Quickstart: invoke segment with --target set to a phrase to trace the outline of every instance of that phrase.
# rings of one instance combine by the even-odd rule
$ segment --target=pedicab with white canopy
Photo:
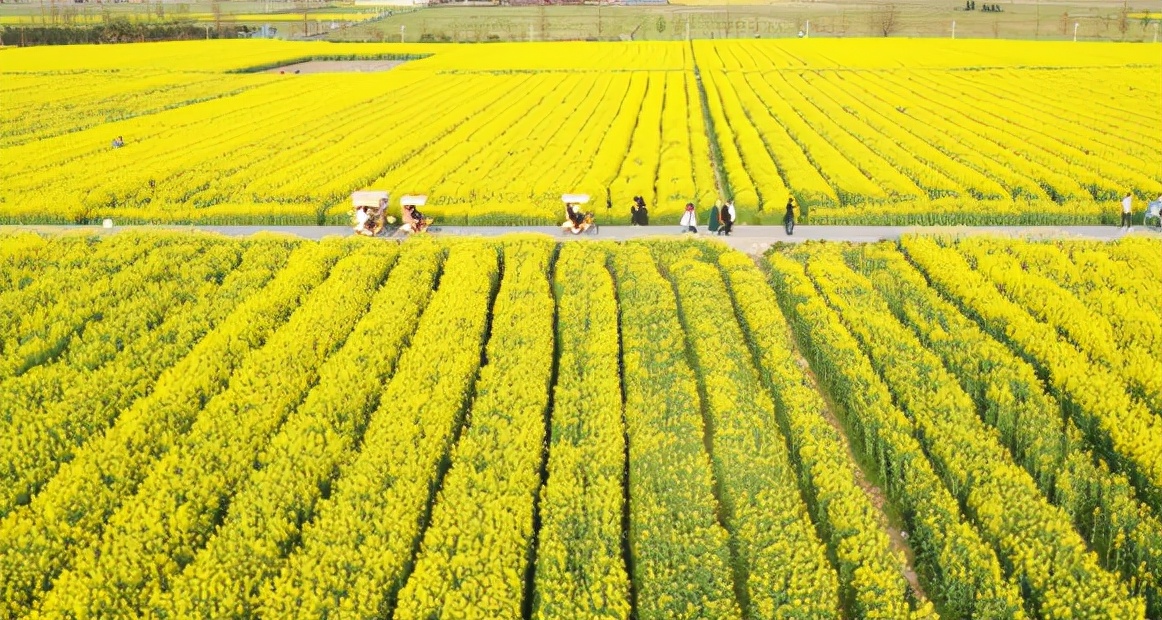
[[[426,206],[427,195],[404,195],[401,199],[401,218],[402,224],[399,230],[406,233],[415,233],[427,231],[434,219],[425,216],[418,211],[418,207]]]
[[[568,232],[576,235],[590,230],[594,235],[599,231],[594,219],[594,212],[581,212],[579,206],[589,202],[591,197],[587,194],[563,194],[561,198],[565,205],[565,221],[561,224],[562,232]]]
[[[357,191],[352,193],[353,213],[352,212],[354,233],[369,236],[376,236],[382,234],[389,219],[386,213],[390,197],[389,191]]]

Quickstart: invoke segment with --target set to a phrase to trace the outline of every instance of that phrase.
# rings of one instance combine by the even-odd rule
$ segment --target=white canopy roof
[[[378,207],[381,200],[389,200],[390,194],[386,191],[357,191],[352,193],[352,201],[354,207],[368,206],[369,207]]]

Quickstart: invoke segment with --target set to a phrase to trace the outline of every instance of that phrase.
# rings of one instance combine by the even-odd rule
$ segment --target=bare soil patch
[[[352,73],[368,73],[388,71],[406,62],[402,60],[313,60],[276,67],[265,71],[269,73],[298,73],[302,74],[351,72]]]

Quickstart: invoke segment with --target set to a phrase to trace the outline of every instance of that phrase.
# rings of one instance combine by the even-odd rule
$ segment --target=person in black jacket
[[[642,196],[634,196],[634,204],[631,208],[631,221],[634,226],[644,226],[648,225],[648,210]]]
[[[719,212],[719,217],[721,225],[719,229],[720,234],[729,236],[732,230],[732,226],[736,219],[736,213],[732,200],[726,202],[721,208]]]
[[[785,229],[787,235],[792,235],[795,223],[794,218],[794,206],[793,197],[789,197],[787,202],[785,215],[783,221]]]

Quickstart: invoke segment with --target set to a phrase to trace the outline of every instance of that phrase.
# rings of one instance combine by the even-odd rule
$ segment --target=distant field
[[[1119,0],[1020,0],[1000,2],[1001,12],[982,12],[984,2],[977,2],[977,10],[967,11],[963,0],[897,0],[889,4],[867,0],[817,0],[803,3],[783,0],[678,0],[667,6],[619,6],[475,7],[438,6],[421,9],[394,7],[358,7],[342,3],[319,4],[306,10],[301,4],[229,1],[219,4],[223,24],[277,25],[279,38],[324,34],[335,40],[412,42],[428,40],[449,42],[600,39],[669,40],[685,39],[688,27],[692,38],[795,37],[802,30],[815,36],[838,37],[882,36],[881,25],[886,6],[896,7],[893,36],[950,37],[954,20],[958,38],[1073,39],[1075,23],[1079,40],[1153,40],[1156,22],[1162,21],[1162,13],[1140,10]],[[135,22],[154,22],[178,19],[206,23],[217,20],[208,1],[154,4],[34,3],[0,4],[0,25],[84,24],[99,23],[107,16],[123,16]],[[356,25],[388,11],[394,14],[376,23]]]
[[[951,37],[955,21],[957,38],[1072,39],[1077,23],[1077,37],[1083,40],[1152,41],[1159,16],[1131,11],[1124,13],[1123,3],[1115,0],[1066,0],[1054,3],[1025,0],[1000,3],[1003,12],[981,12],[982,1],[974,11],[965,11],[965,1],[904,0],[888,3],[854,0],[799,2],[775,1],[693,0],[665,6],[627,7],[617,6],[519,7],[437,7],[394,16],[372,24],[348,28],[328,35],[336,40],[400,40],[402,25],[404,41],[418,41],[424,38],[457,42],[498,40],[597,39],[670,40],[686,38],[687,27],[692,38],[760,38],[796,37],[801,30],[814,36],[835,37],[882,36],[882,25],[887,5],[896,8],[892,36]]]
[[[0,219],[10,222],[75,222],[113,217],[123,222],[336,223],[347,221],[351,191],[369,188],[430,196],[425,211],[448,223],[551,223],[560,219],[562,192],[588,192],[600,213],[608,200],[623,222],[633,195],[644,195],[658,222],[675,221],[687,201],[702,207],[733,197],[745,222],[777,222],[788,196],[794,196],[809,221],[840,223],[1090,223],[1115,221],[1118,199],[1129,190],[1141,206],[1162,193],[1162,118],[1159,47],[1146,44],[922,40],[896,38],[616,43],[414,44],[348,44],[230,41],[4,50],[0,114]],[[386,55],[420,57],[385,73],[292,75],[233,73],[311,58]],[[109,148],[115,136],[124,136],[125,148]]]

